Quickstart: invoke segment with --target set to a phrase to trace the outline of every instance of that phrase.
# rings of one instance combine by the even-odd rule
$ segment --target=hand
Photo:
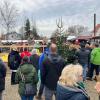
[[[95,88],[96,89],[99,94],[100,92],[100,82],[97,82]]]

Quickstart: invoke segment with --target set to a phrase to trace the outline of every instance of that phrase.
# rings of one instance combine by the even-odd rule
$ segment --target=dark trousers
[[[0,100],[2,100],[2,92],[0,92]]]
[[[44,84],[40,83],[39,91],[38,96],[42,96],[44,88]]]
[[[95,70],[97,77],[99,74],[99,65],[91,64],[89,76],[91,79],[93,76],[94,70]]]
[[[53,95],[56,97],[56,91],[55,90],[51,90],[45,86],[44,92],[45,98],[45,100],[54,100],[52,99]]]
[[[11,77],[11,85],[17,84],[15,82],[15,78],[16,72],[12,72]]]

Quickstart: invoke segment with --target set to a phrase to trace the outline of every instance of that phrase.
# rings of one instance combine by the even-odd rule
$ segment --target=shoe
[[[42,97],[37,95],[37,96],[34,97],[38,100],[42,100]]]
[[[94,79],[97,83],[97,77],[95,75]]]
[[[86,80],[93,81],[93,79],[89,77],[87,77]]]

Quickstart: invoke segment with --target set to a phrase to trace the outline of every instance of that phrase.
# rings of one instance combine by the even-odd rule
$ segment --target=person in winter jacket
[[[92,79],[94,70],[96,71],[96,73],[95,80],[96,78],[96,81],[99,74],[100,62],[100,46],[99,48],[97,44],[96,46],[97,47],[92,50],[90,59],[91,65],[89,78]]]
[[[33,85],[33,87],[34,85],[36,89],[37,85],[36,87],[38,80],[38,78],[37,73],[35,67],[30,63],[29,62],[29,58],[26,56],[25,56],[22,61],[22,63],[18,69],[16,74],[16,78],[15,79],[17,84],[18,82],[19,86],[19,87],[18,91],[21,98],[21,100],[33,100],[35,94],[33,95],[26,96],[25,93],[25,84],[28,83]],[[23,82],[21,74],[22,75],[24,75],[25,81],[26,82]]]
[[[43,53],[40,55],[39,60],[39,66],[40,76],[39,74],[40,78],[40,84],[39,91],[36,97],[37,99],[41,99],[42,97],[43,92],[44,88],[44,85],[41,79],[42,73],[42,69],[44,60],[48,57],[49,51],[49,49],[47,48],[45,48]]]
[[[8,57],[8,65],[12,73],[11,74],[11,85],[17,84],[15,82],[15,75],[18,68],[21,62],[21,58],[19,52],[18,53],[17,48],[13,48],[9,54]]]
[[[33,49],[31,53],[30,60],[30,61],[36,69],[37,73],[38,72],[39,66],[38,65],[39,61],[39,57],[36,51],[36,49]]]
[[[91,53],[94,48],[96,48],[96,43],[92,43],[89,45],[86,44],[85,48],[90,51],[89,59],[89,63],[88,66],[89,64],[88,69],[87,76],[87,80],[93,80],[90,78],[89,77],[91,73],[91,63],[90,59],[91,57]]]
[[[31,53],[26,49],[28,48],[24,48],[24,50],[21,54],[21,58],[25,57],[26,56],[30,57],[31,55]]]
[[[59,78],[59,77],[61,74],[61,72],[65,65],[65,61],[57,54],[57,48],[56,44],[53,44],[53,42],[50,46],[50,52],[49,50],[50,53],[46,59],[44,60],[42,69],[42,73],[41,80],[45,87],[44,88],[45,93],[44,91],[45,99],[46,100],[52,100],[53,93],[54,95],[56,92],[57,82]]]
[[[6,71],[6,67],[2,60],[0,58],[0,100],[2,100],[2,93],[5,88],[5,83]]]
[[[67,65],[63,70],[58,82],[57,86],[56,99],[57,100],[89,100],[89,97],[85,89],[84,85],[82,81],[82,75],[83,69],[81,65],[74,65],[70,64],[72,65]]]
[[[76,53],[76,58],[78,59],[78,63],[82,65],[83,69],[83,79],[85,82],[86,78],[87,71],[89,64],[88,66],[89,62],[90,51],[85,48],[85,44],[81,44],[81,47],[79,51],[77,52]]]

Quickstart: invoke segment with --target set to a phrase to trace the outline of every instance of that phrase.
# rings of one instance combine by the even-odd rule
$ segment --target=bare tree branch
[[[1,20],[1,24],[5,29],[8,34],[10,30],[15,27],[16,23],[16,20],[18,15],[18,11],[15,5],[10,3],[11,2],[5,1],[4,0],[3,4],[0,4],[0,14]]]
[[[58,19],[58,22],[56,19],[56,24],[59,30],[60,35],[64,30],[63,25],[62,17]]]

